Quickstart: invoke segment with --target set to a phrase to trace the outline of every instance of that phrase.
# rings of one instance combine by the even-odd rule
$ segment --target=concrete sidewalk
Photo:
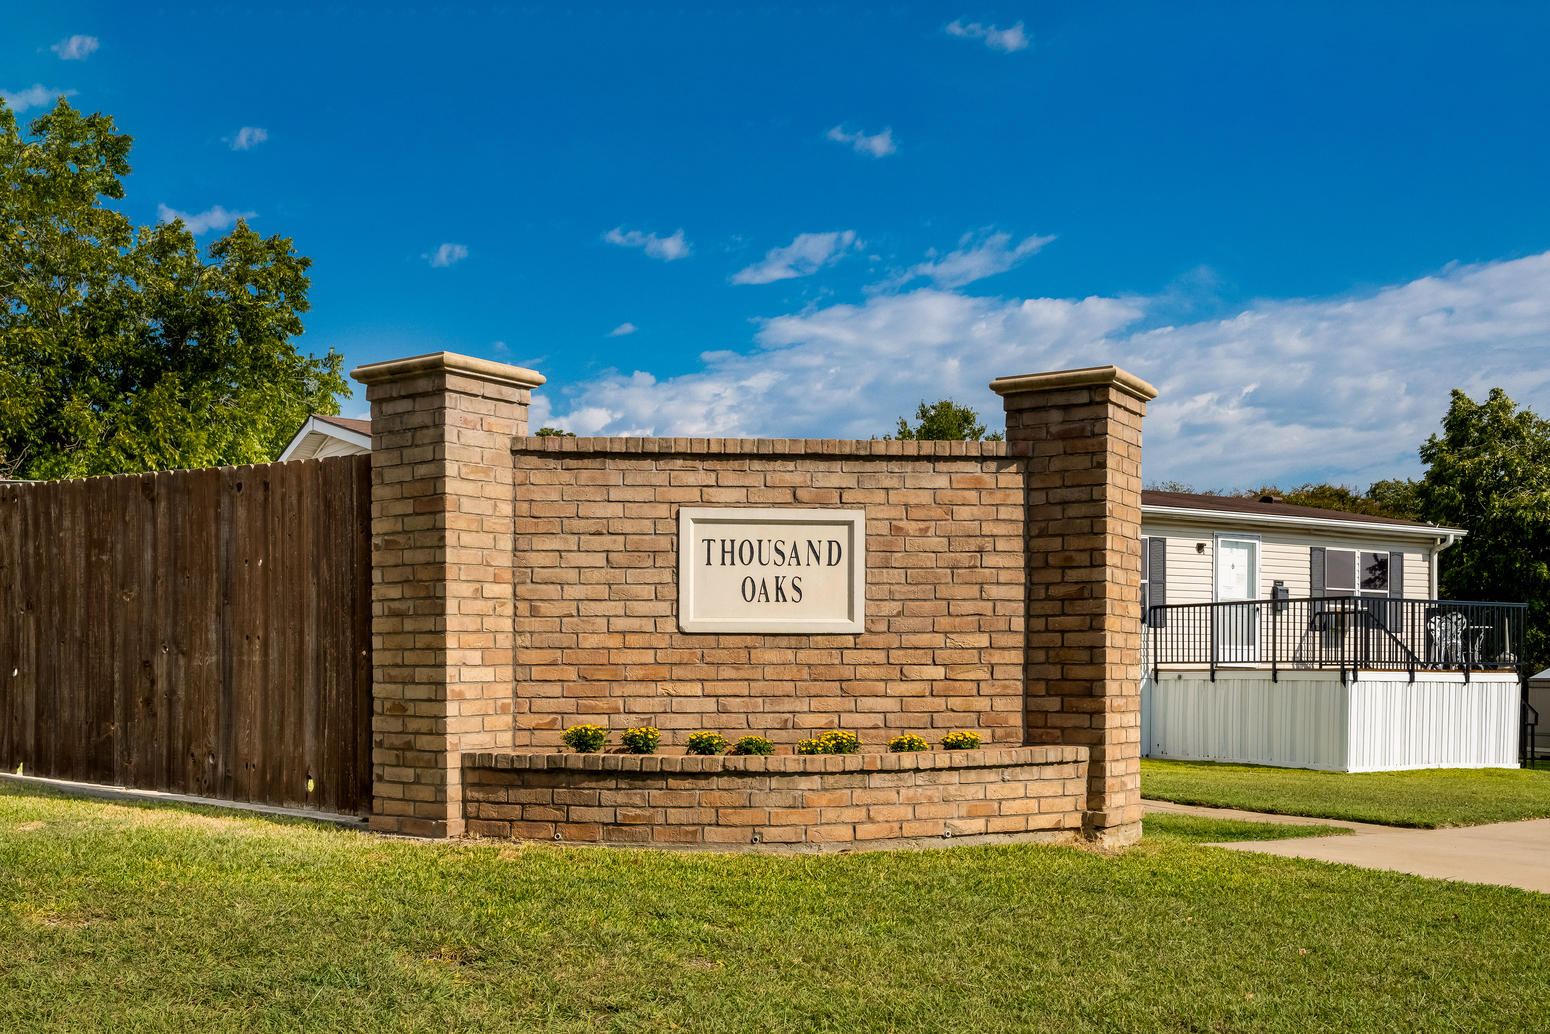
[[[1550,894],[1550,819],[1544,819],[1432,830],[1411,829],[1318,818],[1298,817],[1145,801],[1146,811],[1261,822],[1339,826],[1354,830],[1353,835],[1217,844],[1221,848],[1344,863],[1372,869],[1402,872],[1430,878],[1507,886]]]

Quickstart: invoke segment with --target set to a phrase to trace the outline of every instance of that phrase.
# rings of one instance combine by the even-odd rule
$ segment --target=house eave
[[[296,433],[277,459],[281,461],[292,459],[311,433],[315,433],[350,444],[368,452],[371,450],[371,437],[321,419],[316,416],[311,416]]]
[[[1322,530],[1335,530],[1432,541],[1447,538],[1461,538],[1467,533],[1462,529],[1433,525],[1407,525],[1329,518],[1322,518],[1143,504],[1141,510],[1143,518],[1175,518],[1237,526],[1251,525],[1278,528],[1310,528]]]

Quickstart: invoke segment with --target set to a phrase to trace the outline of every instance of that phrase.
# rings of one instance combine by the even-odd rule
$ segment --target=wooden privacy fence
[[[41,483],[0,484],[0,769],[44,776],[347,813],[369,812],[371,794],[370,457],[351,457]]]

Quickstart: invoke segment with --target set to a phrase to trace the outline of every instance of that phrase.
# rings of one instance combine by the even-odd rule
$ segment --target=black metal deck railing
[[[1458,671],[1466,674],[1482,671],[1519,672],[1526,611],[1526,604],[1352,597],[1334,597],[1152,606],[1146,614],[1147,662],[1154,675],[1167,668],[1207,669],[1213,682],[1220,667],[1268,667],[1274,680],[1283,670],[1338,669],[1342,682],[1366,670],[1406,671],[1413,682],[1417,671]]]

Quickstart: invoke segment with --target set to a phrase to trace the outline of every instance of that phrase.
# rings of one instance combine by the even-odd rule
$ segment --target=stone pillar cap
[[[1144,402],[1154,399],[1158,393],[1154,386],[1131,373],[1112,365],[1069,370],[1002,377],[992,381],[988,387],[1001,396],[1030,392],[1054,391],[1080,387],[1111,386]]]
[[[535,388],[544,384],[547,378],[533,370],[451,352],[442,351],[428,354],[363,365],[351,371],[351,378],[368,385],[398,380],[414,375],[436,372],[454,373],[521,388]]]

